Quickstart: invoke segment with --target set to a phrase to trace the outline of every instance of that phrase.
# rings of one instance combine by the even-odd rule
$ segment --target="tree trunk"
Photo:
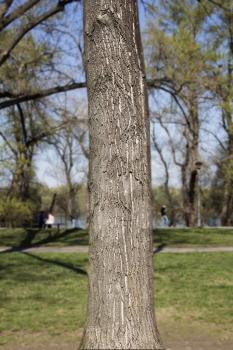
[[[154,313],[152,267],[151,203],[149,137],[149,121],[144,69],[136,0],[114,2],[110,0],[85,0],[85,54],[88,92],[90,127],[90,171],[89,176],[90,204],[90,247],[89,294],[86,326],[81,344],[82,349],[163,349],[160,342]]]
[[[224,177],[224,188],[223,205],[221,215],[221,222],[223,226],[231,226],[233,222],[233,177],[232,179],[233,173],[233,134],[228,133],[228,139],[229,137],[228,146],[228,151],[227,155],[228,159],[225,166]],[[233,129],[233,122],[232,124],[232,131]]]
[[[184,215],[185,223],[187,227],[197,227],[198,225],[198,191],[198,170],[194,168],[193,169],[192,171],[186,171],[182,169],[182,193],[183,201]]]
[[[224,199],[223,206],[221,214],[221,219],[222,225],[227,226],[232,225],[233,217],[232,210],[233,212],[233,127],[232,104],[232,94],[233,72],[233,42],[231,26],[231,22],[230,20],[229,33],[230,35],[228,56],[227,69],[226,95],[223,98],[224,106],[223,113],[224,127],[228,137],[228,147],[227,152],[228,160],[224,167]]]
[[[198,207],[197,198],[198,200],[197,193],[197,182],[198,172],[195,168],[191,173],[190,175],[189,194],[188,196],[189,200],[189,217],[190,215],[189,222],[191,227],[196,227],[197,225],[197,211]]]
[[[198,170],[197,165],[199,161],[199,153],[198,149],[199,145],[199,134],[200,130],[198,110],[198,102],[196,92],[192,91],[189,97],[189,123],[186,127],[185,133],[187,141],[185,155],[185,161],[181,169],[182,173],[182,186],[183,202],[184,214],[186,226],[191,227],[198,227]]]
[[[16,162],[13,176],[11,184],[9,189],[8,196],[11,197],[15,197],[22,201],[26,201],[30,199],[30,187],[32,180],[33,176],[32,157],[31,155],[28,155],[26,151],[25,152],[21,152],[16,160]]]
[[[225,180],[224,187],[223,205],[221,215],[221,222],[222,226],[231,226],[232,212],[232,203],[233,199],[232,194],[232,189],[233,183],[230,179],[226,179],[228,180]]]
[[[169,225],[171,226],[175,226],[176,224],[176,211],[173,197],[169,187],[169,170],[168,165],[165,159],[162,149],[156,139],[155,130],[155,125],[153,122],[152,138],[153,144],[157,152],[164,167],[164,182],[163,187],[164,185],[164,191],[167,198],[167,202],[169,203],[170,213],[170,221]],[[163,126],[161,119],[159,124]]]

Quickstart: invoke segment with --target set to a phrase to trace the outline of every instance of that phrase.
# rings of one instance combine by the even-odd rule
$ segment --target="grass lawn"
[[[233,229],[225,228],[190,228],[165,228],[163,229],[158,229],[153,232],[153,237],[155,245],[163,244],[167,246],[179,247],[208,246],[233,246]]]
[[[59,231],[55,229],[48,230],[28,229],[18,228],[20,229],[0,229],[0,246],[26,247],[32,245],[57,246],[88,245],[88,234],[86,230],[79,229],[67,230],[61,230]],[[210,246],[233,246],[233,229],[223,228],[219,229],[213,228],[189,229],[165,228],[163,229],[158,229],[153,232],[154,245],[158,246],[162,244],[166,246],[176,247]]]
[[[0,269],[1,287],[0,293],[1,307],[0,312],[1,318],[0,333],[1,345],[9,344],[17,340],[17,344],[35,342],[34,334],[40,334],[40,339],[47,335],[50,339],[67,335],[67,339],[72,336],[75,343],[82,332],[78,332],[84,325],[87,297],[87,280],[88,256],[83,253],[76,254],[20,253],[1,253],[0,258]],[[232,328],[233,318],[233,284],[232,269],[233,253],[200,253],[198,254],[158,254],[154,256],[155,270],[154,274],[156,297],[157,319],[163,334],[167,337],[173,333],[179,332],[183,335],[184,331],[197,328],[212,334],[214,338],[233,340]]]
[[[0,229],[0,246],[26,247],[27,246],[34,245],[55,246],[62,247],[60,246],[81,245],[88,245],[88,234],[86,230],[78,229],[63,230],[51,229],[44,230],[34,229],[29,229],[19,228],[17,229]]]
[[[0,254],[0,264],[1,268],[0,273],[1,284],[0,291],[0,313],[1,317],[0,330],[2,333],[0,344],[5,342],[23,332],[30,333],[43,333],[55,336],[67,332],[72,332],[82,327],[84,322],[86,309],[87,291],[87,275],[86,273],[88,258],[86,254],[46,254],[14,253]]]

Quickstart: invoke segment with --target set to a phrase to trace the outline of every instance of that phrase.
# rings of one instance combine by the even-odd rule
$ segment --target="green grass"
[[[173,317],[176,319],[188,319],[192,321],[202,321],[231,329],[230,328],[233,322],[233,278],[232,271],[233,253],[213,253],[203,254],[165,254],[157,255],[154,262],[155,270],[155,286],[158,309],[168,308],[173,310]]]
[[[88,245],[88,234],[86,230],[79,229],[67,230],[61,230],[59,231],[55,229],[48,230],[28,229],[0,229],[0,246],[26,247],[32,245],[60,246],[83,245]],[[189,246],[189,247],[196,246],[233,246],[233,229],[223,228],[219,229],[213,228],[191,229],[164,228],[155,230],[153,236],[155,246],[163,245],[176,247]]]
[[[88,259],[86,254],[55,254],[5,253],[0,255],[0,271],[1,283],[0,298],[1,302],[0,307],[1,322],[0,329],[2,333],[1,340],[2,344],[8,343],[21,332],[27,334],[36,333],[54,335],[70,333],[84,326],[87,297],[87,275]],[[154,275],[155,281],[157,313],[159,324],[179,323],[179,328],[188,323],[193,324],[198,323],[202,327],[208,329],[215,325],[218,331],[217,335],[225,334],[231,334],[231,326],[233,322],[233,286],[232,269],[233,253],[212,253],[198,254],[157,254],[154,258],[155,270]]]
[[[25,247],[33,245],[56,246],[86,245],[88,244],[88,234],[86,230],[78,229],[62,230],[52,229],[42,230],[30,228],[29,229],[20,228],[16,229],[0,229],[0,246]]]
[[[85,318],[87,294],[87,280],[86,269],[88,261],[87,255],[83,254],[67,254],[63,255],[49,254],[10,253],[8,254],[1,254],[0,259],[1,272],[0,305],[1,322],[0,327],[0,332],[3,332],[2,342],[8,341],[8,332],[12,335],[19,331],[34,332],[45,332],[52,335],[60,334],[66,331],[73,331],[82,327]]]
[[[163,244],[167,246],[181,247],[186,246],[186,247],[199,246],[233,246],[233,229],[225,228],[190,228],[165,228],[155,230],[153,236],[155,245]]]

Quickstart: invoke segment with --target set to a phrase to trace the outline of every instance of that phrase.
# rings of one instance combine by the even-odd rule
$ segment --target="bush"
[[[17,199],[13,198],[6,198],[5,200],[1,199],[0,202],[0,219],[1,225],[13,227],[17,227],[25,225],[31,222],[33,218],[34,208],[33,204],[30,202],[23,202]]]

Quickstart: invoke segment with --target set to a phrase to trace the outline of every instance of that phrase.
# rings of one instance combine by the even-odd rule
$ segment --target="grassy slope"
[[[0,276],[2,280],[0,293],[1,297],[1,324],[0,329],[2,333],[1,340],[2,344],[7,343],[15,338],[19,332],[32,333],[38,332],[51,335],[62,334],[75,331],[84,325],[87,296],[87,277],[86,273],[88,265],[87,254],[44,254],[6,253],[0,255],[1,272]],[[218,330],[217,336],[232,337],[231,326],[233,319],[233,283],[231,270],[233,254],[229,253],[217,253],[213,254],[159,254],[154,257],[157,314],[159,323],[164,323],[168,327],[178,322],[179,328],[188,323],[194,325],[196,321],[204,329],[209,330],[214,324]]]
[[[188,229],[184,229],[170,228],[168,229],[159,229],[154,231],[154,241],[157,245],[160,244],[164,244],[168,246],[175,246],[179,247],[186,246],[196,246],[194,245],[203,246],[233,246],[233,229],[224,228],[218,229],[214,228]]]
[[[56,229],[41,230],[35,229],[27,229],[20,228],[16,229],[0,229],[0,246],[11,246],[18,247],[29,246],[35,244],[50,246],[58,246],[81,245],[88,245],[88,235],[86,230],[77,229],[73,230],[61,230],[59,231]]]
[[[0,246],[7,246],[22,247],[29,246],[33,244],[37,244],[51,246],[88,245],[88,233],[84,230],[65,230],[57,231],[56,229],[48,230],[26,229],[0,229]],[[158,229],[154,231],[154,245],[157,246],[163,244],[167,246],[193,246],[197,245],[204,246],[233,246],[233,229],[217,229],[213,228],[193,229],[182,229],[171,228],[167,229]]]

